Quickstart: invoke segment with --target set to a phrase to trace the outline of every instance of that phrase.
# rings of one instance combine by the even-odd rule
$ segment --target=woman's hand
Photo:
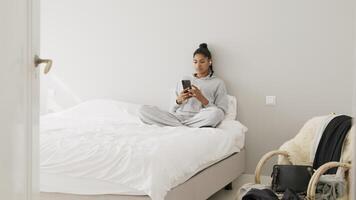
[[[192,89],[188,90],[191,96],[196,98],[204,105],[208,105],[209,103],[208,99],[206,99],[200,90],[194,85],[192,85]]]
[[[178,97],[177,95],[176,103],[178,104],[182,104],[185,100],[190,98],[191,96],[191,95],[188,90],[190,89],[188,88],[186,89],[184,89],[179,95]]]

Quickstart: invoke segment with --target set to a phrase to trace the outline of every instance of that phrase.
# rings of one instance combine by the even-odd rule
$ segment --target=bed
[[[244,143],[245,133],[248,129],[228,113],[225,120],[216,128],[161,127],[142,123],[137,116],[138,109],[140,105],[110,100],[91,100],[68,109],[41,117],[40,154],[40,200],[97,200],[101,199],[110,200],[173,200],[184,199],[201,200],[206,199],[243,173],[245,160]]]

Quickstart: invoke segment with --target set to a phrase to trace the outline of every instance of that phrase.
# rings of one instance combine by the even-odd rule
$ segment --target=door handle
[[[34,59],[35,67],[37,67],[41,64],[45,64],[44,74],[47,74],[51,69],[53,61],[50,59],[42,59],[37,55],[36,54]]]

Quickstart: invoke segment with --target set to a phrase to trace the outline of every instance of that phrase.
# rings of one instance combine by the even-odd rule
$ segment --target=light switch
[[[273,106],[277,105],[276,104],[276,96],[266,96],[266,105]]]

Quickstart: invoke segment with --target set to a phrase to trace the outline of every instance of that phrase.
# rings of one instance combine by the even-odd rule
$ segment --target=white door
[[[39,106],[39,69],[35,68],[34,63],[34,57],[39,51],[39,0],[1,0],[0,3],[0,199],[5,200],[28,200],[37,199],[39,182],[38,142]]]

